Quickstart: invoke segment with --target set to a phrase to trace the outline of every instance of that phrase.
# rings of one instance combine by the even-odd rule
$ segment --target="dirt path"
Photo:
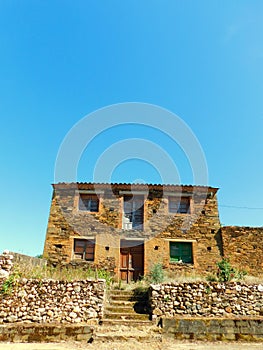
[[[263,348],[263,343],[227,343],[217,342],[213,343],[209,342],[193,342],[171,341],[167,341],[160,343],[143,343],[128,341],[130,342],[99,343],[93,344],[88,344],[76,342],[64,343],[0,343],[0,350],[67,350],[71,349],[104,350],[211,350],[247,350],[248,348],[251,350],[259,350]]]

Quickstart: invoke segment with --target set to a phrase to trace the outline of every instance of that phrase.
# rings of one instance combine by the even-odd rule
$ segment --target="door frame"
[[[127,282],[128,283],[135,280],[136,281],[139,277],[144,275],[144,269],[145,243],[144,239],[120,239],[120,247],[119,254],[120,258],[119,275],[119,279]],[[126,251],[127,253],[126,261],[122,259],[122,251]],[[137,260],[134,259],[135,255],[139,256],[140,266],[136,266]],[[123,278],[125,275],[126,274],[126,278]],[[136,252],[136,247],[138,248]],[[125,264],[122,263],[125,262]]]

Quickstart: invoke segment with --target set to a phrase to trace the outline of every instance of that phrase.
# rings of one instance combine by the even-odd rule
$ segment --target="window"
[[[93,212],[98,212],[99,210],[99,198],[94,194],[80,194],[79,197],[79,210]]]
[[[170,261],[173,262],[193,263],[192,246],[192,242],[170,242]]]
[[[190,197],[169,197],[169,212],[172,213],[177,213],[186,214],[190,212]]]
[[[135,196],[131,196],[127,195],[129,196],[124,196],[124,203],[123,224],[123,229],[129,230],[133,229],[138,230],[143,230],[143,226],[144,206],[144,196],[137,195]]]
[[[74,242],[74,259],[77,259],[89,261],[94,261],[95,242],[94,240],[80,239],[75,239]]]

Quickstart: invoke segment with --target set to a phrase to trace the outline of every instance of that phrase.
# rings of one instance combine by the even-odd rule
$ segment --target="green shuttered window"
[[[170,242],[170,261],[173,262],[193,263],[192,244],[192,242]]]

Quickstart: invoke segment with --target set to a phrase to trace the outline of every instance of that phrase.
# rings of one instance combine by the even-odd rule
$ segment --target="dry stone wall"
[[[0,255],[0,285],[9,275],[13,265],[12,261],[13,259],[13,255],[8,252],[10,251],[6,250],[1,254]]]
[[[164,316],[166,317],[187,316],[217,317],[242,316],[263,316],[263,285],[250,285],[242,283],[222,283],[214,282],[210,283],[202,282],[197,283],[173,283],[158,285],[151,285],[150,292],[150,302],[152,310],[153,319]]]
[[[11,292],[10,289],[10,295],[6,294],[0,294],[0,323],[18,322],[59,323],[76,323],[87,322],[91,320],[97,320],[102,317],[104,296],[106,287],[104,280],[87,280],[70,282],[51,280],[43,280],[21,279]]]

